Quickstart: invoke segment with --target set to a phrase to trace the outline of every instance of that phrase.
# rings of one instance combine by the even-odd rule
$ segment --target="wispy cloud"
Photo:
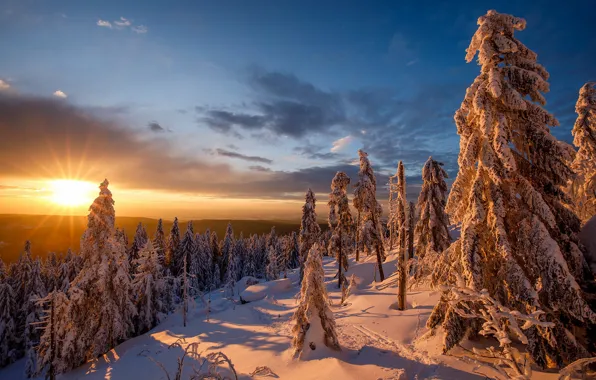
[[[60,90],[58,90],[54,92],[53,95],[60,98],[67,98],[67,94]]]
[[[108,21],[99,19],[96,24],[97,25],[101,27],[112,28],[112,24]]]
[[[99,19],[96,24],[101,27],[118,30],[122,30],[129,29],[133,32],[139,34],[144,34],[148,32],[148,28],[144,25],[134,25],[133,20],[124,17],[120,17],[119,19],[111,22],[106,20]]]
[[[340,151],[346,147],[348,145],[349,145],[352,140],[352,136],[348,135],[333,142],[332,145],[331,152],[336,153]]]
[[[3,90],[7,90],[11,87],[10,84],[5,81],[1,79],[0,80],[0,91]]]
[[[115,25],[121,28],[131,26],[131,21],[123,17],[120,17],[120,20],[117,20],[112,23]]]
[[[171,132],[171,129],[167,128],[164,128],[162,125],[155,121],[151,121],[153,122],[148,123],[148,127],[150,130],[151,131],[157,133],[167,132]]]
[[[131,27],[131,30],[136,33],[139,34],[144,34],[148,32],[148,28],[146,26],[142,25],[137,25],[139,26],[135,26]]]
[[[215,150],[215,154],[226,157],[235,158],[251,162],[257,162],[267,164],[273,163],[273,160],[258,156],[250,156],[239,153],[219,148]]]

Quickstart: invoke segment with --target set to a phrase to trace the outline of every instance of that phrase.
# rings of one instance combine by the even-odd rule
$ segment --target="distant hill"
[[[31,241],[33,255],[44,257],[49,251],[64,252],[70,247],[75,251],[79,251],[80,238],[86,227],[87,221],[87,216],[61,216],[0,214],[0,257],[6,262],[11,262],[17,259],[27,239]],[[220,240],[224,235],[228,222],[232,222],[236,237],[243,231],[245,237],[255,233],[259,234],[268,233],[274,225],[279,235],[287,234],[293,231],[299,231],[299,222],[271,220],[228,220],[207,219],[203,220],[193,220],[194,231],[202,233],[208,228],[216,232]],[[157,224],[157,219],[134,217],[116,217],[116,225],[125,230],[131,242],[139,222],[143,223],[150,236],[153,237]],[[164,232],[168,233],[172,224],[172,220],[164,220]],[[181,235],[185,233],[187,221],[181,219],[180,224]],[[321,228],[326,229],[326,223],[321,223]]]

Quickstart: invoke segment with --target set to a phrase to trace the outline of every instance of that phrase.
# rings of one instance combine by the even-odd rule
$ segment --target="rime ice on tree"
[[[294,323],[292,345],[294,356],[306,360],[318,350],[322,350],[326,347],[332,350],[340,351],[333,314],[329,307],[324,278],[324,273],[319,245],[315,243],[309,251],[307,259],[304,265],[304,277],[301,288],[300,303],[293,317]]]
[[[379,220],[383,209],[376,199],[376,179],[366,151],[358,150],[360,161],[359,181],[356,184],[356,189],[354,193],[353,205],[359,212],[361,216],[358,227],[360,231],[359,235],[363,246],[369,250],[376,250],[377,264],[380,276],[380,282],[385,280],[382,264],[384,260],[384,250],[382,242],[382,235]]]
[[[590,355],[584,347],[595,338],[585,334],[586,325],[596,323],[596,313],[589,307],[583,292],[589,280],[589,270],[577,243],[578,218],[561,204],[566,199],[560,188],[566,184],[572,173],[563,160],[562,147],[550,133],[548,126],[557,126],[557,120],[542,107],[545,101],[541,93],[548,90],[548,72],[536,62],[537,55],[514,37],[514,31],[525,29],[525,20],[491,10],[477,21],[479,26],[467,50],[466,61],[471,61],[477,52],[481,73],[467,90],[465,98],[455,116],[460,142],[459,171],[447,203],[447,211],[455,223],[462,222],[461,238],[449,248],[451,272],[462,272],[466,286],[478,291],[484,289],[504,306],[526,313],[539,309],[546,311],[546,319],[555,323],[555,327],[548,330],[531,327],[527,330],[528,350],[538,365],[562,364]],[[442,322],[446,333],[444,350],[448,350],[462,340],[468,331],[475,334],[479,327],[477,323],[467,324],[444,300],[436,306],[428,322],[428,327],[433,328]]]
[[[596,82],[588,82],[580,90],[579,96],[576,106],[576,112],[578,116],[572,131],[574,138],[573,143],[579,149],[571,166],[577,175],[572,184],[572,192],[575,202],[575,208],[579,217],[585,222],[596,214],[596,86]]]
[[[343,283],[346,282],[343,272],[348,270],[348,256],[354,240],[353,234],[354,224],[350,210],[347,194],[347,189],[351,179],[344,172],[337,172],[331,183],[331,191],[328,202],[329,208],[329,215],[328,219],[330,228],[332,233],[328,248],[329,255],[336,257],[338,264],[338,288],[341,288]]]
[[[304,262],[309,251],[312,246],[319,238],[321,231],[320,227],[317,221],[317,217],[315,209],[316,205],[316,199],[314,194],[309,187],[305,197],[305,203],[302,209],[303,212],[302,217],[299,238],[300,275],[300,279],[302,282],[304,271]]]
[[[446,266],[449,264],[444,262],[442,253],[449,247],[451,240],[449,232],[449,219],[445,211],[447,189],[447,185],[445,181],[447,174],[443,168],[441,163],[436,161],[429,157],[422,170],[422,176],[423,182],[421,191],[418,200],[418,207],[420,214],[415,233],[416,239],[416,246],[417,262],[414,277],[417,281],[421,280],[432,273],[436,263],[440,266]],[[441,268],[437,268],[437,272],[442,273]]]

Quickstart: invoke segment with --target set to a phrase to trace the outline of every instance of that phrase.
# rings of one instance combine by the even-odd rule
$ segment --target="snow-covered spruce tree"
[[[42,277],[46,290],[49,291],[60,288],[62,282],[60,270],[60,261],[58,257],[55,252],[50,252],[42,264],[42,270],[41,268]]]
[[[447,173],[443,168],[443,164],[429,157],[422,170],[422,176],[423,182],[417,205],[420,213],[418,222],[415,229],[417,261],[414,274],[415,281],[420,281],[426,278],[431,274],[436,263],[438,262],[442,263],[443,253],[449,246],[451,242],[451,238],[449,232],[449,220],[448,216],[445,212],[446,196],[448,189],[445,180]]]
[[[382,265],[385,259],[379,218],[382,213],[382,208],[376,199],[376,179],[371,165],[368,158],[368,154],[362,150],[358,151],[360,161],[359,180],[355,186],[353,205],[359,211],[360,215],[359,235],[364,248],[370,251],[376,250],[377,264],[380,276],[380,281],[384,281],[385,277]]]
[[[304,278],[301,286],[300,303],[292,319],[294,325],[292,330],[293,334],[292,345],[294,356],[303,359],[308,359],[310,352],[314,350],[321,350],[325,346],[333,350],[341,350],[335,329],[335,320],[328,303],[328,297],[324,280],[324,272],[321,252],[318,243],[314,243],[308,253],[304,267]]]
[[[243,236],[243,234],[241,231],[240,237],[235,241],[234,246],[231,257],[229,259],[229,265],[227,279],[233,281],[234,284],[241,279],[242,275],[242,269],[245,261],[246,251],[246,243]]]
[[[298,234],[293,230],[289,238],[289,245],[288,249],[290,250],[289,257],[289,268],[294,269],[300,267],[299,251]]]
[[[46,292],[45,285],[42,279],[41,272],[41,260],[38,258],[33,261],[30,282],[30,290],[29,297],[26,304],[26,316],[24,336],[25,352],[26,359],[25,362],[25,375],[28,377],[33,377],[37,371],[37,353],[36,349],[39,343],[40,333],[38,326],[42,318],[42,308],[38,301],[46,296]]]
[[[168,312],[164,302],[166,286],[157,251],[150,240],[149,240],[139,253],[139,257],[135,263],[137,273],[135,275],[133,286],[135,297],[137,310],[137,314],[135,326],[137,334],[141,334],[156,326]]]
[[[266,278],[270,281],[279,279],[279,274],[280,272],[278,258],[279,260],[279,256],[278,251],[275,245],[270,245],[268,249],[268,262],[266,270]]]
[[[591,354],[584,347],[596,338],[585,333],[587,327],[596,323],[596,314],[588,304],[584,292],[589,284],[589,269],[577,244],[578,218],[561,204],[566,198],[561,189],[573,173],[562,160],[561,146],[551,134],[548,127],[558,125],[557,120],[540,106],[546,103],[541,93],[548,90],[546,70],[536,62],[537,55],[514,37],[514,31],[525,29],[525,20],[491,10],[478,19],[479,27],[467,50],[466,60],[471,61],[478,50],[481,73],[469,88],[455,119],[460,137],[459,172],[452,187],[446,209],[455,224],[461,222],[461,238],[449,248],[451,272],[463,273],[465,285],[477,291],[487,289],[489,295],[508,308],[527,314],[538,309],[545,311],[547,320],[556,326],[548,331],[534,326],[527,329],[528,351],[539,366],[560,365]],[[467,323],[442,299],[431,314],[427,326],[432,329],[442,322],[445,333],[444,350],[449,351],[469,333],[474,334],[480,329],[477,323]]]
[[[69,318],[68,312],[69,306],[69,301],[65,293],[61,291],[52,291],[44,298],[38,301],[43,310],[44,316],[39,327],[41,330],[40,342],[37,351],[37,371],[36,375],[45,374],[45,378],[52,380],[56,378],[56,375],[65,372],[71,366],[62,359],[62,349],[71,340],[67,339],[69,328],[68,322]],[[73,339],[71,334],[70,339]]]
[[[175,272],[175,257],[180,245],[180,233],[178,219],[179,218],[175,217],[169,234],[167,238],[166,244],[165,257],[166,261],[166,265],[170,270],[171,274]]]
[[[314,194],[310,188],[306,191],[305,199],[305,203],[302,209],[302,216],[299,237],[299,248],[300,270],[300,281],[302,281],[304,273],[304,264],[309,251],[313,245],[319,238],[321,231],[320,227],[317,221],[317,215],[315,210],[316,204],[316,199]]]
[[[220,270],[221,254],[218,237],[216,231],[212,231],[210,235],[210,244],[212,252],[213,270],[212,281],[212,285],[214,289],[220,288],[221,282],[221,275]]]
[[[148,236],[145,227],[139,221],[132,244],[128,251],[129,263],[132,273],[135,271],[134,264],[135,261],[138,260],[140,250],[146,245],[148,240]]]
[[[76,337],[76,341],[66,346],[63,358],[72,367],[77,366],[106,352],[130,336],[134,330],[133,321],[136,311],[132,298],[132,287],[128,259],[125,248],[115,236],[115,217],[114,202],[106,179],[100,185],[100,193],[89,208],[87,228],[81,239],[81,253],[83,260],[82,268],[68,290],[70,302],[69,315],[70,333]]]
[[[157,253],[160,266],[162,267],[162,270],[165,270],[166,260],[166,241],[164,232],[163,227],[163,222],[161,218],[158,221],[155,234],[152,243]]]
[[[578,116],[572,131],[574,138],[573,143],[579,149],[572,164],[572,168],[576,174],[576,178],[572,181],[572,193],[575,203],[575,210],[582,221],[585,222],[596,214],[596,86],[596,82],[588,82],[580,90],[578,100],[576,104],[576,112]]]
[[[331,183],[331,191],[328,202],[329,208],[329,213],[328,220],[330,229],[332,233],[328,248],[329,255],[336,257],[338,264],[338,288],[341,288],[345,281],[345,277],[343,272],[348,270],[348,257],[353,247],[354,237],[354,222],[350,211],[347,193],[348,186],[350,182],[350,178],[343,172],[337,172]]]
[[[220,250],[220,259],[218,263],[220,267],[220,279],[225,283],[229,261],[230,256],[233,252],[234,244],[234,235],[233,228],[231,222],[229,222],[226,229],[226,233],[223,240],[221,241]]]
[[[196,247],[194,235],[193,224],[190,220],[187,225],[186,231],[181,241],[177,251],[175,255],[174,264],[174,268],[175,268],[173,273],[177,276],[181,275],[184,263],[184,257],[187,261],[187,270],[190,271],[191,260],[192,254],[196,251]]]
[[[18,313],[18,309],[16,303],[16,295],[5,271],[3,261],[0,275],[0,367],[3,367],[13,362],[17,359],[17,347],[18,341],[15,317]]]
[[[18,359],[24,355],[24,335],[26,322],[28,301],[32,291],[31,282],[33,267],[33,260],[31,256],[31,242],[26,240],[23,252],[19,256],[17,262],[11,265],[9,269],[9,279],[15,296],[14,301],[17,313],[13,315],[15,326],[15,335],[17,339],[14,353]]]
[[[205,233],[200,240],[199,252],[200,256],[200,276],[202,288],[203,290],[208,291],[210,290],[213,283],[213,255],[210,242],[210,237],[211,233],[208,228]]]
[[[248,276],[257,277],[257,259],[258,235],[254,234],[250,236],[246,245],[246,252],[245,263],[243,267],[243,276]]]
[[[67,292],[71,282],[75,279],[77,275],[79,270],[78,266],[79,256],[72,253],[71,249],[69,248],[66,255],[62,261],[59,271],[60,271],[60,277],[62,281],[58,289],[64,292]]]

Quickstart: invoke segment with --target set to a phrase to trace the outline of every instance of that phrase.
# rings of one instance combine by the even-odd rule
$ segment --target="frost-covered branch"
[[[539,309],[529,314],[524,314],[506,307],[489,295],[486,289],[479,291],[466,287],[459,287],[444,287],[444,299],[459,316],[468,319],[479,319],[482,323],[480,334],[486,336],[494,336],[499,342],[499,348],[491,347],[483,351],[474,348],[473,353],[477,356],[497,360],[492,365],[504,378],[529,379],[531,375],[531,358],[527,352],[522,353],[512,345],[512,338],[516,339],[524,345],[528,345],[528,339],[524,332],[534,326],[545,328],[554,328],[554,323],[541,320],[540,316],[545,313]]]

